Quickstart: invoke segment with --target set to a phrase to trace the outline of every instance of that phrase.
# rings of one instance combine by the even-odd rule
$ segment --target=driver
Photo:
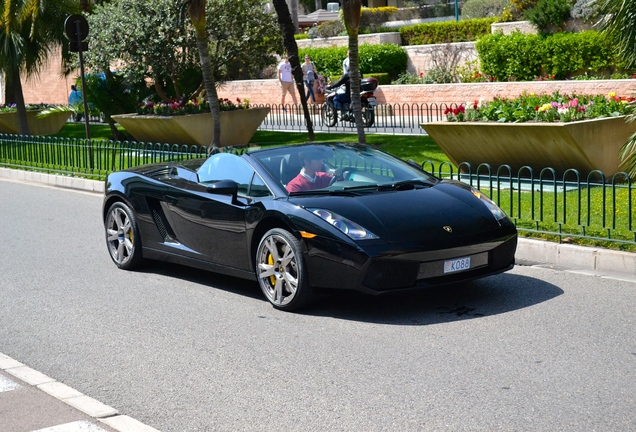
[[[288,192],[296,192],[319,189],[328,187],[333,175],[323,171],[325,156],[322,152],[314,151],[310,151],[299,154],[303,166],[299,174],[288,183],[286,187]]]

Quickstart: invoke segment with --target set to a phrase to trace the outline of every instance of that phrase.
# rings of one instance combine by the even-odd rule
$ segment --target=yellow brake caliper
[[[269,265],[274,265],[274,261],[273,256],[271,253],[268,253],[267,261]],[[269,279],[272,286],[275,286],[276,282],[276,278],[273,274]]]

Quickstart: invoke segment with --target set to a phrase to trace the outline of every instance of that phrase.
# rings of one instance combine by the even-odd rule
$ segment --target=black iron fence
[[[636,211],[633,205],[636,193],[636,188],[627,174],[619,173],[608,178],[600,171],[581,173],[572,169],[560,174],[549,168],[536,171],[529,167],[523,167],[514,173],[509,166],[493,167],[483,164],[476,167],[463,163],[457,168],[446,162],[436,167],[432,162],[424,162],[421,167],[439,177],[458,180],[468,183],[490,197],[510,216],[522,234],[527,233],[566,242],[584,238],[586,243],[636,251]],[[32,136],[0,135],[0,167],[98,179],[104,179],[109,172],[145,164],[204,157],[207,149],[196,146],[148,144],[134,142],[98,141]]]
[[[454,108],[457,104],[435,103],[406,104],[383,104],[375,107],[373,125],[365,129],[370,133],[415,134],[426,134],[420,125],[424,123],[443,120],[445,117],[444,113],[447,108]],[[307,125],[302,106],[290,104],[283,105],[277,104],[253,105],[255,107],[270,107],[270,112],[259,128],[261,130],[274,130],[307,131]],[[315,131],[331,133],[356,132],[355,126],[352,122],[339,120],[336,125],[329,127],[323,120],[322,116],[323,110],[322,106],[310,104],[308,108],[312,125]]]

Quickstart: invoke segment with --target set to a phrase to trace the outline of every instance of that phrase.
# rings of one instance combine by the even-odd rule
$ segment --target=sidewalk
[[[117,410],[85,395],[5,355],[0,352],[0,431],[8,432],[158,432],[157,430],[125,415],[119,415]]]
[[[609,276],[625,280],[636,281],[636,253],[626,252],[567,244],[561,244],[534,239],[520,238],[516,255],[516,262],[521,265],[539,265],[561,270],[568,270],[602,276]],[[87,180],[87,179],[0,168],[0,179],[7,179],[30,182],[103,194],[105,185],[103,181]]]

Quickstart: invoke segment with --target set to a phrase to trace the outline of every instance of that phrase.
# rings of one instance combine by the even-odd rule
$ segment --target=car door
[[[192,257],[235,268],[249,269],[249,256],[246,235],[246,216],[250,209],[250,200],[246,197],[248,189],[254,175],[254,169],[238,156],[225,153],[220,153],[209,158],[199,170],[199,182],[184,182],[170,186],[166,196],[169,220],[176,237],[183,247],[183,252]],[[216,181],[228,179],[236,181],[239,186],[239,197],[235,200],[229,195],[212,194],[206,191],[206,184]]]

